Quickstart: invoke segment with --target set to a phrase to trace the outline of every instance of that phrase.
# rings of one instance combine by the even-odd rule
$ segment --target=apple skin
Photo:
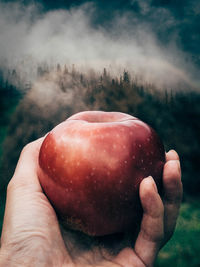
[[[165,154],[164,147],[160,139],[154,130],[149,126],[137,118],[124,113],[116,112],[90,111],[86,111],[75,114],[57,126],[47,135],[42,144],[39,155],[38,177],[42,187],[49,200],[57,213],[66,226],[93,236],[101,236],[120,232],[124,232],[136,228],[140,222],[142,214],[142,210],[139,198],[139,185],[142,179],[150,175],[154,178],[159,190],[161,189],[163,167],[165,162]]]

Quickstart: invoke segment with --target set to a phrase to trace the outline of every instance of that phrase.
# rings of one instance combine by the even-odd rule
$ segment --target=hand
[[[170,238],[174,231],[182,197],[182,189],[180,165],[178,156],[175,151],[171,151],[166,154],[166,162],[163,173],[163,193],[162,200],[159,195],[154,181],[151,177],[145,178],[140,185],[140,198],[144,212],[140,230],[134,246],[134,248],[124,248],[115,256],[111,255],[98,246],[90,247],[90,250],[77,250],[76,243],[73,235],[69,232],[65,233],[63,238],[57,218],[53,208],[44,194],[38,180],[37,173],[37,160],[40,147],[43,140],[42,138],[29,144],[23,149],[13,177],[8,185],[6,207],[5,212],[3,229],[1,238],[0,261],[0,266],[41,266],[53,266],[60,267],[67,266],[71,267],[102,266],[109,266],[137,267],[152,266],[160,249]]]

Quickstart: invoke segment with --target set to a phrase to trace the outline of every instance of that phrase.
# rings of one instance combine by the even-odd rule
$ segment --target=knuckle
[[[19,195],[19,192],[25,192],[26,189],[32,187],[30,186],[32,185],[27,183],[25,178],[22,176],[16,176],[14,175],[12,179],[10,181],[7,186],[7,195],[11,195],[17,192]]]
[[[32,142],[27,144],[23,147],[23,148],[21,152],[21,155],[26,154],[29,150],[30,152],[30,148],[31,149],[33,145]]]
[[[38,152],[41,145],[43,139],[41,138],[39,139],[38,139],[29,143],[24,146],[21,152],[20,157],[25,155],[25,154]]]
[[[8,194],[13,191],[13,189],[15,185],[14,179],[12,178],[9,182],[7,186],[7,194]]]
[[[177,161],[179,160],[175,160],[173,159],[168,161],[164,164],[170,169],[174,169],[174,166],[176,169],[177,165]]]

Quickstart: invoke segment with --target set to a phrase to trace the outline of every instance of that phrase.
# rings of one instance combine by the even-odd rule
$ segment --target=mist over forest
[[[17,69],[27,82],[35,80],[37,65],[53,65],[57,63],[70,65],[74,64],[82,70],[94,69],[100,71],[105,67],[110,69],[115,75],[121,73],[125,67],[130,73],[142,77],[148,82],[152,82],[162,88],[176,87],[185,89],[190,88],[199,90],[199,67],[198,63],[199,57],[196,53],[198,49],[186,48],[198,43],[198,31],[195,16],[191,18],[192,12],[198,12],[199,4],[193,0],[189,6],[185,4],[184,17],[178,16],[172,6],[161,5],[144,1],[127,1],[126,5],[122,1],[112,2],[108,5],[103,1],[86,2],[81,0],[79,5],[68,1],[68,9],[56,8],[60,4],[62,8],[65,1],[43,3],[39,1],[0,2],[0,69]],[[188,39],[191,33],[196,40],[192,42],[182,40],[185,35]],[[190,25],[191,29],[186,28]]]
[[[9,169],[3,180],[8,181],[11,176],[21,149],[26,143],[39,137],[59,122],[63,120],[73,113],[83,110],[94,109],[123,111],[135,115],[149,123],[158,131],[166,144],[166,148],[178,148],[182,158],[187,161],[183,161],[183,166],[186,170],[185,181],[189,179],[190,173],[199,173],[199,168],[197,163],[199,142],[199,127],[197,122],[199,113],[199,43],[198,25],[200,5],[198,1],[176,1],[109,1],[109,3],[102,1],[46,1],[0,1],[0,67],[1,119],[2,125],[8,125],[8,130],[3,151],[3,160],[10,154],[14,155],[9,167],[3,164],[4,172]],[[7,110],[14,110],[18,102],[17,110],[9,117]],[[187,190],[193,192],[188,185]]]
[[[33,84],[24,84],[15,70],[9,73],[8,80],[1,79],[1,108],[10,110],[10,106],[17,106],[11,117],[7,112],[1,118],[1,126],[5,125],[9,122],[3,147],[1,170],[2,181],[1,185],[1,189],[4,193],[6,185],[13,173],[21,150],[27,143],[36,139],[44,135],[56,125],[70,116],[75,113],[86,110],[94,110],[117,111],[128,113],[137,117],[143,120],[149,124],[158,132],[164,143],[166,151],[170,149],[175,149],[179,153],[181,160],[185,193],[198,196],[200,183],[199,177],[200,172],[199,163],[200,153],[199,149],[200,141],[199,137],[200,131],[199,123],[200,107],[200,94],[196,91],[170,90],[161,90],[151,83],[148,83],[136,75],[132,77],[128,70],[124,70],[119,76],[114,76],[105,67],[100,73],[92,69],[85,74],[73,66],[62,65],[58,64],[51,68],[46,65],[37,67],[37,78]],[[191,176],[196,178],[191,182]],[[8,82],[13,80],[13,85]]]
[[[2,169],[5,185],[11,176],[21,149],[26,143],[39,137],[49,131],[52,127],[72,114],[79,111],[92,109],[111,110],[126,112],[143,119],[157,129],[163,139],[167,149],[174,148],[178,150],[183,161],[183,177],[186,184],[186,190],[192,192],[197,190],[198,179],[190,186],[190,173],[199,174],[198,158],[199,136],[198,118],[199,114],[199,57],[198,12],[200,6],[198,1],[181,1],[181,7],[177,1],[123,1],[112,1],[108,3],[104,1],[46,1],[0,1],[0,67],[1,123],[7,129],[3,150]],[[11,111],[15,110],[17,104],[16,111],[10,115]],[[8,155],[12,155],[8,161]]]
[[[25,144],[43,135],[54,126],[74,113],[84,110],[95,110],[120,111],[132,114],[147,122],[157,130],[165,144],[166,150],[172,148],[177,149],[181,156],[183,167],[183,178],[186,190],[191,193],[198,192],[200,180],[196,179],[191,186],[190,179],[191,174],[195,175],[200,173],[198,164],[199,154],[199,77],[199,42],[198,27],[200,5],[198,1],[181,1],[182,5],[175,1],[121,1],[112,1],[108,3],[104,1],[47,1],[0,1],[0,72],[1,118],[2,134],[6,138],[2,147],[2,164],[1,171],[4,182],[1,187],[4,188],[12,175],[20,151]]]

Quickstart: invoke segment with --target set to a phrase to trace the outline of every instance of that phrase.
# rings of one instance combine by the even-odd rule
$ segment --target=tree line
[[[105,67],[100,74],[92,70],[85,73],[80,72],[73,66],[62,66],[59,64],[53,68],[39,66],[37,70],[37,78],[42,89],[42,91],[32,85],[25,92],[12,83],[4,80],[0,77],[1,117],[0,121],[1,127],[5,126],[7,130],[3,146],[3,150],[0,170],[2,178],[1,191],[5,191],[6,185],[11,177],[21,150],[25,144],[41,136],[51,129],[60,122],[74,113],[84,110],[93,110],[118,111],[128,113],[141,119],[149,124],[157,131],[164,143],[166,150],[175,149],[179,153],[181,161],[184,190],[186,194],[194,195],[198,195],[200,188],[200,167],[199,163],[200,153],[200,125],[199,121],[200,115],[200,95],[198,92],[190,91],[167,89],[159,89],[153,84],[147,83],[136,76],[131,75],[128,70],[124,70],[119,77],[114,77]],[[43,93],[49,99],[43,99]],[[17,106],[15,111],[13,113],[14,106]],[[37,99],[41,99],[39,104]]]

